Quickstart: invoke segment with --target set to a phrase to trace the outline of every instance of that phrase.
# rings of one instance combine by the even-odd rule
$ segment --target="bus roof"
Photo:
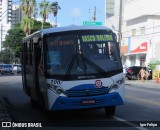
[[[70,25],[72,26],[61,27],[53,28],[49,28],[34,32],[34,33],[24,38],[25,39],[31,36],[38,34],[45,34],[57,32],[64,32],[68,31],[83,30],[106,30],[110,31],[111,29],[107,27],[101,26],[84,26]]]
[[[56,28],[52,28],[41,30],[43,34],[57,32],[59,32],[72,31],[77,30],[100,30],[98,29],[107,30],[112,30],[108,28],[103,26],[82,26],[70,25],[72,26],[60,27]]]

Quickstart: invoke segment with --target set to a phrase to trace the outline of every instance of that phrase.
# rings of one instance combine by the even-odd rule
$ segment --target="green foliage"
[[[149,67],[153,70],[155,70],[156,69],[156,65],[150,64]]]
[[[17,25],[13,28],[9,30],[8,29],[8,33],[5,38],[6,40],[4,42],[4,47],[7,49],[5,50],[10,50],[10,52],[14,53],[15,57],[20,57],[21,46],[21,42],[23,38],[25,35],[20,26],[20,24]]]
[[[21,24],[21,26],[25,34],[27,35],[31,34],[31,30],[32,30],[34,24],[34,20],[31,18],[26,16],[22,19]]]
[[[34,20],[34,25],[32,31],[31,30],[32,33],[37,31],[40,30],[41,30],[41,28],[42,22]],[[43,26],[44,30],[46,28],[51,28],[52,27],[50,23],[46,22],[44,24],[44,28]]]
[[[60,5],[59,7],[57,0],[55,3],[54,1],[51,5],[52,12],[55,18],[57,16],[58,10],[62,9],[60,7]]]
[[[43,19],[43,23],[45,23],[48,16],[51,11],[50,8],[50,2],[48,1],[41,1],[39,5],[40,9],[40,15],[41,15]]]
[[[26,36],[32,33],[31,32],[31,31],[33,27],[34,23],[33,18],[32,20],[32,15],[33,17],[36,13],[35,10],[36,12],[35,8],[36,10],[36,0],[21,0],[22,3],[21,4],[22,9],[23,13],[24,16],[22,20],[21,25],[25,34],[26,34]]]
[[[3,50],[0,54],[0,63],[3,63],[8,64],[13,63],[10,61],[13,61],[13,55],[9,52],[7,51],[9,50]]]
[[[16,26],[9,30],[8,29],[8,33],[5,38],[6,39],[3,44],[5,49],[0,55],[0,61],[1,59],[0,63],[1,62],[3,58],[3,61],[4,63],[8,63],[13,61],[13,58],[20,58],[21,50],[21,42],[24,37],[25,37],[25,33],[24,33],[20,24],[17,24]],[[34,20],[33,30],[32,28],[31,32],[34,33],[36,31],[41,30],[41,25],[43,24],[39,21]],[[44,28],[48,28],[52,27],[49,22],[48,24],[47,22],[45,23],[44,24]]]

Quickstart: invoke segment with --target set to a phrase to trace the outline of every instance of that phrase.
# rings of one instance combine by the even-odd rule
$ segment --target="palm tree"
[[[33,3],[34,7],[33,5],[33,17],[35,21],[38,14],[38,8],[36,6],[36,0],[34,0]]]
[[[29,35],[31,32],[34,22],[32,18],[31,17],[33,16],[34,8],[36,8],[36,0],[21,0],[22,4],[21,3],[23,14],[24,12],[24,16],[22,21],[21,24],[22,27],[24,32],[25,32],[26,35]]]
[[[21,0],[22,4],[21,3],[22,9],[22,10],[25,16],[31,17],[33,12],[33,10],[36,6],[36,0]]]
[[[58,10],[62,9],[60,7],[60,5],[59,7],[57,0],[55,3],[54,1],[51,5],[51,9],[53,14],[55,18],[55,27],[57,27],[57,18]]]
[[[42,24],[42,30],[43,28],[43,24],[45,23],[48,16],[51,11],[50,10],[50,2],[45,0],[43,1],[39,4],[40,8],[40,15],[41,15],[43,19]]]
[[[21,23],[21,27],[22,27],[24,32],[26,35],[26,36],[30,34],[33,26],[34,24],[34,23],[33,19],[26,16],[26,17],[23,18]]]

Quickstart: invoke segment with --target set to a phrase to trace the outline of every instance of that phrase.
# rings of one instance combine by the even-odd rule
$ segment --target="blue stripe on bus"
[[[107,94],[109,91],[109,87],[103,87],[103,86],[99,88],[94,88],[96,87],[92,84],[82,84],[84,85],[79,85],[72,88],[68,90],[66,90],[66,95],[69,97],[75,97],[90,96],[98,95]]]
[[[94,84],[85,84],[81,85],[75,86],[68,90],[81,90],[86,89],[84,90],[89,89],[94,89],[95,88]]]
[[[112,92],[114,93],[110,93],[103,95],[96,96],[80,97],[61,97],[63,96],[58,97],[56,101],[54,103],[51,109],[52,110],[64,110],[79,109],[96,108],[101,108],[109,106],[123,105],[124,103],[123,99],[121,97],[117,92]],[[85,101],[83,102],[88,101],[92,102],[88,104],[86,104],[88,103],[84,104],[81,102]],[[95,102],[95,103],[93,102],[94,100]]]

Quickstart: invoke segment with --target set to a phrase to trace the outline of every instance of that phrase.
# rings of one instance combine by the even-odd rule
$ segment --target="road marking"
[[[148,93],[157,94],[159,95],[160,93],[158,92],[154,92],[147,90],[139,89],[135,89],[138,87],[135,88],[127,87],[125,88],[130,89],[138,91],[144,91],[142,92],[146,91],[145,92],[147,91]]]
[[[126,98],[134,99],[140,101],[145,102],[156,105],[160,106],[160,103],[159,102],[151,101],[147,99],[138,98],[131,96],[126,96]]]
[[[138,127],[137,125],[123,119],[115,116],[113,118],[118,121],[121,121],[128,125],[129,125],[139,130],[150,130],[143,127]]]

